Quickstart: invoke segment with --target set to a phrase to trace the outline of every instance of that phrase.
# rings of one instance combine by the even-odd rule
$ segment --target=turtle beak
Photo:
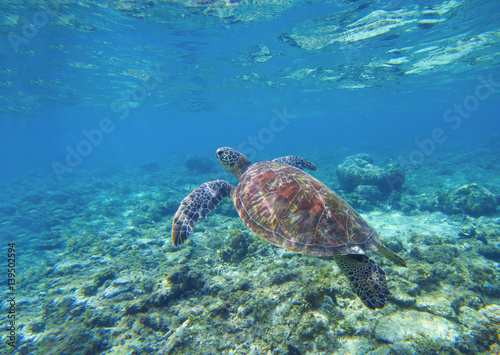
[[[224,150],[223,148],[219,148],[216,152],[215,156],[218,161],[221,162],[224,155]]]

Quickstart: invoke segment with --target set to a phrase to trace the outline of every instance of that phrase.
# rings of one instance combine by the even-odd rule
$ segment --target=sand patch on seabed
[[[408,237],[413,233],[430,236],[435,235],[441,237],[453,237],[458,238],[458,234],[461,228],[461,223],[451,220],[444,213],[438,212],[431,213],[427,212],[412,216],[406,215],[399,212],[384,212],[374,211],[362,215],[379,233],[382,239],[390,239],[394,238],[401,239],[404,243],[408,242]]]

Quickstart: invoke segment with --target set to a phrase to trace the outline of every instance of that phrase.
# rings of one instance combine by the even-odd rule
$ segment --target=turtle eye
[[[222,149],[218,149],[216,152],[216,159],[220,160],[224,158],[225,154],[225,151]]]

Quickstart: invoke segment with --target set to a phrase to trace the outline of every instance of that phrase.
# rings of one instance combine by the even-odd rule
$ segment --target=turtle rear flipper
[[[347,255],[336,255],[335,260],[342,271],[348,278],[357,294],[365,305],[371,309],[380,309],[384,307],[390,293],[388,287],[384,271],[372,260],[365,255],[349,254]]]
[[[401,267],[407,267],[406,261],[394,252],[383,245],[379,245],[379,252],[385,257],[390,260],[397,265]]]
[[[223,180],[216,180],[202,184],[186,197],[182,201],[174,217],[172,229],[172,239],[174,246],[178,246],[185,242],[197,222],[201,219],[205,218],[213,208],[225,198],[229,196],[235,187],[229,183]]]
[[[272,162],[275,162],[284,164],[292,166],[302,170],[306,170],[317,171],[318,169],[313,163],[303,158],[296,156],[285,156],[287,157],[283,157],[277,158],[272,160]]]

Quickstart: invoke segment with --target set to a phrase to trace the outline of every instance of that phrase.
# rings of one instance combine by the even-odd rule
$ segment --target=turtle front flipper
[[[302,170],[306,170],[317,171],[318,169],[313,163],[303,158],[295,156],[285,156],[287,157],[283,157],[277,158],[272,160],[272,162],[275,162],[284,164],[292,166]]]
[[[365,305],[371,309],[379,309],[383,308],[390,293],[388,287],[384,271],[372,260],[365,255],[349,254],[347,255],[336,255],[335,260],[342,271],[348,278],[357,294]]]
[[[201,219],[205,218],[213,208],[225,198],[229,196],[235,187],[226,181],[220,180],[216,180],[202,184],[186,197],[182,201],[174,217],[172,229],[172,239],[174,246],[178,246],[185,242],[197,222]]]

